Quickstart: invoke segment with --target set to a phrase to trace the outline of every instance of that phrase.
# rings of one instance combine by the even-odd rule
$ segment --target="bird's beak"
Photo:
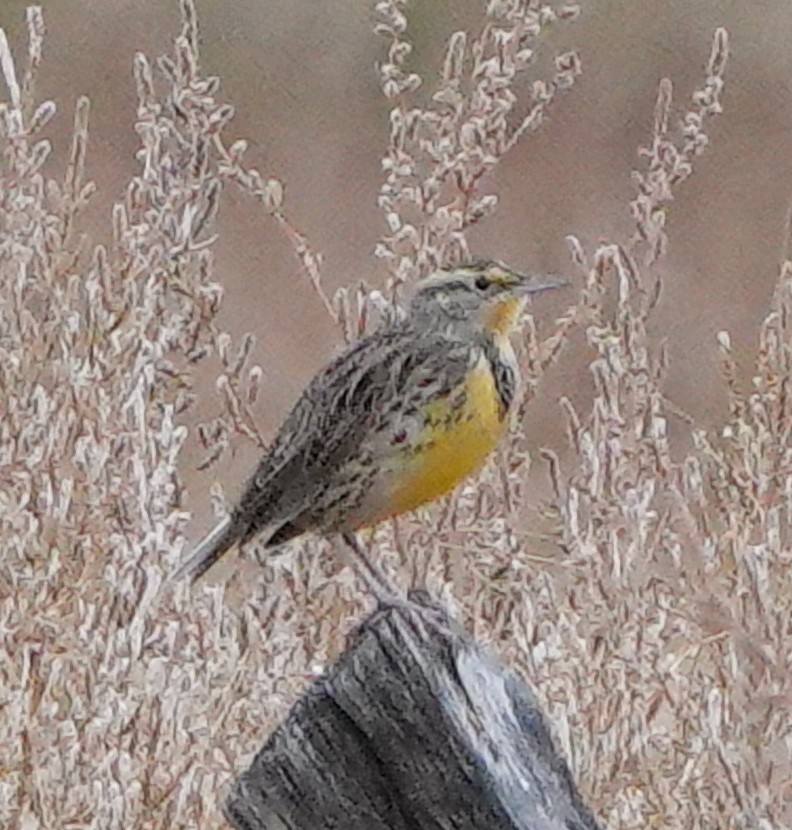
[[[515,288],[518,293],[531,295],[558,288],[569,286],[570,282],[567,279],[550,275],[529,275],[515,272],[515,276],[519,277],[520,282]]]

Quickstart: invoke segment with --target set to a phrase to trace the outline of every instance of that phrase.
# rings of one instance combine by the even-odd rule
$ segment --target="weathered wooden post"
[[[350,646],[326,676],[317,681],[295,705],[285,723],[278,728],[235,784],[225,806],[226,817],[239,830],[442,830],[595,830],[599,826],[579,795],[565,761],[557,754],[541,711],[522,681],[480,647],[425,595],[416,593],[408,604],[378,610],[362,624]]]

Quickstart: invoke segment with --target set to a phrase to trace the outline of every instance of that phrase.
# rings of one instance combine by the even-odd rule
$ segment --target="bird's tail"
[[[181,564],[173,575],[172,579],[179,580],[187,577],[193,585],[232,548],[240,541],[239,527],[233,524],[230,517],[226,517],[214,527],[212,531],[200,542],[187,560]]]

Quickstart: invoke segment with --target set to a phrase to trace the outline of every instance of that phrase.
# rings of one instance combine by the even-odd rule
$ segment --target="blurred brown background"
[[[576,233],[589,248],[599,240],[625,241],[631,231],[628,205],[637,147],[648,140],[657,83],[665,75],[674,81],[677,107],[684,107],[701,81],[715,26],[727,26],[732,40],[724,114],[711,126],[712,146],[670,209],[666,288],[654,323],[658,339],[668,337],[671,347],[670,397],[706,425],[717,422],[723,399],[713,335],[728,328],[745,369],[773,289],[792,182],[792,89],[792,5],[786,0],[628,0],[583,0],[581,17],[546,45],[579,49],[585,74],[551,109],[549,121],[508,155],[488,186],[502,195],[500,211],[472,234],[473,250],[525,267],[573,274],[563,237]],[[387,111],[374,66],[386,44],[372,33],[373,4],[354,0],[197,0],[202,36],[204,70],[222,77],[222,93],[238,110],[230,133],[251,141],[247,162],[286,182],[288,212],[323,258],[327,290],[365,278],[374,286],[386,275],[371,253],[384,224],[375,203],[387,133]],[[87,93],[92,103],[88,173],[100,187],[86,222],[100,236],[106,234],[110,206],[135,170],[134,93],[130,67],[135,50],[160,55],[180,28],[177,0],[45,0],[43,5],[48,31],[39,94],[56,100],[61,108],[51,134],[56,143],[56,163],[62,167],[75,96]],[[229,190],[221,213],[216,260],[219,278],[228,289],[222,321],[233,331],[251,330],[258,336],[256,359],[267,371],[256,415],[268,437],[306,381],[336,346],[340,337],[306,282],[286,240],[249,198]],[[485,0],[412,0],[408,10],[415,51],[413,66],[432,83],[448,33],[477,21]],[[566,392],[584,403],[587,371],[577,342],[550,373],[527,429],[530,442],[563,447],[556,398]],[[24,0],[2,0],[0,20],[21,60],[25,44]],[[226,481],[250,469],[249,457],[206,475],[191,489],[190,506],[204,505],[204,484],[215,475]],[[565,299],[551,298],[535,307],[540,320],[564,310]],[[214,394],[207,371],[197,415],[212,412]]]

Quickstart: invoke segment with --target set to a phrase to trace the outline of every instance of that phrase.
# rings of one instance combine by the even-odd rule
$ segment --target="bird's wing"
[[[377,429],[378,425],[398,413],[408,414],[428,394],[441,394],[457,385],[468,369],[470,358],[470,344],[437,334],[419,334],[406,328],[380,330],[350,346],[316,376],[306,389],[284,422],[273,443],[244,489],[235,517],[238,522],[250,525],[250,534],[275,519],[287,520],[304,509],[332,476],[357,454],[364,439]]]

